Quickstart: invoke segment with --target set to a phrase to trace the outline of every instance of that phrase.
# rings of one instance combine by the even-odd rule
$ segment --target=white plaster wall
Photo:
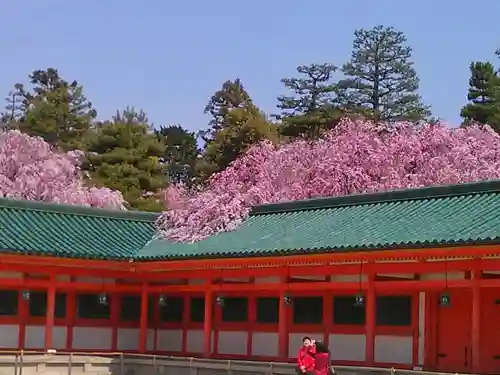
[[[366,337],[364,334],[329,334],[329,347],[332,360],[345,361],[357,361],[361,362],[365,361]]]
[[[204,337],[204,331],[202,330],[188,330],[186,334],[186,351],[189,353],[203,353]],[[212,343],[213,341],[213,333],[212,335]]]
[[[403,274],[405,273],[400,274],[388,273],[387,274],[383,273],[377,273],[376,276],[387,277],[389,277],[397,279],[413,279],[415,275],[413,274]]]
[[[303,281],[325,281],[327,278],[327,276],[306,275],[302,275],[300,276],[296,276],[292,277],[292,280]]]
[[[419,292],[419,318],[418,335],[419,333],[418,342],[418,365],[423,366],[425,358],[425,302],[426,296],[425,292]]]
[[[252,340],[251,355],[258,356],[279,356],[279,349],[278,345],[279,337],[278,333],[254,332],[252,335]]]
[[[155,349],[155,329],[148,329],[147,334],[146,350],[150,351],[154,351]]]
[[[219,331],[218,336],[218,354],[247,355],[247,342],[248,332],[236,331]]]
[[[19,325],[0,325],[0,348],[6,348],[17,349],[19,346]]]
[[[81,349],[88,350],[111,350],[112,346],[112,329],[105,327],[73,327],[73,334],[72,349],[75,350]]]
[[[0,272],[0,278],[12,278],[10,279],[18,278],[22,278],[23,276],[23,274],[18,272],[13,272],[3,271],[5,272]]]
[[[338,275],[332,275],[331,278],[332,281],[341,282],[358,282],[358,284],[360,280],[362,281],[366,281],[368,280],[367,275],[363,274],[361,275],[361,279],[359,275],[348,275],[340,274]]]
[[[93,284],[113,284],[115,283],[115,279],[97,277],[87,276],[78,276],[74,278],[76,282],[86,283]]]
[[[413,338],[410,336],[400,336],[380,335],[375,336],[375,353],[374,358],[375,362],[379,362],[393,364],[412,364],[413,350]]]
[[[45,344],[45,326],[36,326],[26,326],[25,331],[25,348],[30,349],[43,349]],[[53,329],[52,348],[57,349],[65,349],[66,347],[67,327],[55,326]]]
[[[123,350],[127,351],[132,350],[138,350],[140,330],[136,328],[118,328],[117,331],[117,350]]]
[[[447,280],[445,279],[452,280],[461,280],[465,279],[465,273],[463,272],[450,272],[446,275],[445,273],[436,273],[422,274],[421,276],[421,280]]]
[[[203,353],[204,339],[204,330],[188,330],[186,337],[186,351],[189,353]],[[213,352],[214,346],[214,331],[212,331],[211,338],[211,352]]]
[[[159,351],[182,352],[182,345],[183,333],[181,329],[159,329],[157,332],[156,350]]]
[[[56,275],[55,278],[56,281],[65,282],[69,282],[71,281],[71,277],[68,275]]]
[[[130,351],[137,351],[139,348],[140,332],[140,328],[117,328],[117,350]],[[146,350],[154,350],[154,329],[148,329],[147,334]]]
[[[254,281],[256,284],[269,283],[277,283],[281,280],[280,279],[279,277],[256,277]]]

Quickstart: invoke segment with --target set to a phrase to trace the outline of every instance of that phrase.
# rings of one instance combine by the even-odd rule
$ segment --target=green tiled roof
[[[129,259],[153,237],[155,231],[154,225],[157,215],[148,213],[128,211],[113,211],[93,208],[27,201],[0,199],[0,250],[6,252],[74,258],[109,259]]]
[[[153,239],[137,253],[137,259],[143,260],[209,257],[242,257],[276,255],[313,252],[375,250],[379,249],[429,247],[496,243],[500,243],[500,180],[476,183],[404,190],[383,193],[367,194],[264,205],[254,208],[249,218],[236,231],[221,233],[195,243],[174,243],[161,239]]]
[[[406,190],[272,204],[254,207],[249,218],[233,232],[221,233],[195,243],[175,243],[154,237],[155,232],[154,223],[158,216],[150,213],[113,211],[83,207],[4,199],[0,199],[0,251],[24,254],[30,254],[72,258],[142,260],[267,256],[315,252],[374,250],[500,243],[500,180],[476,183]]]

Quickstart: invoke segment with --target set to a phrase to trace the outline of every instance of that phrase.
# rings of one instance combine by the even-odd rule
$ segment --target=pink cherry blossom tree
[[[41,138],[28,136],[16,130],[0,133],[0,197],[6,198],[32,200],[62,203],[113,209],[125,209],[124,200],[121,193],[107,188],[86,187],[79,166],[84,153],[80,151],[73,151],[66,154],[56,152],[52,147]]]
[[[232,163],[227,169],[212,177],[206,189],[193,195],[181,186],[171,186],[166,195],[171,210],[164,212],[158,221],[159,234],[174,241],[196,241],[219,232],[233,230],[247,217],[252,205],[282,201],[333,196],[444,184],[451,184],[500,178],[500,136],[488,127],[473,126],[465,128],[449,128],[442,124],[417,127],[409,123],[399,123],[389,127],[359,120],[344,120],[339,126],[314,143],[301,140],[279,146],[264,142],[251,148],[246,154]]]

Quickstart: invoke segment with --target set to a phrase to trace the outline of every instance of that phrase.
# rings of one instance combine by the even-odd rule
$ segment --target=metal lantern
[[[224,306],[225,302],[225,298],[222,296],[217,296],[216,299],[216,304],[222,307]]]
[[[451,300],[450,296],[448,292],[445,292],[440,295],[439,302],[440,306],[446,307],[450,306],[451,302]]]
[[[355,296],[355,306],[359,307],[363,307],[365,304],[365,297],[360,293]]]
[[[108,298],[107,294],[103,293],[102,292],[99,296],[99,304],[103,305],[107,305],[108,303]]]
[[[26,290],[22,291],[22,298],[25,300],[29,300],[30,298],[30,292],[29,290]]]
[[[292,299],[290,295],[289,294],[285,294],[283,298],[283,303],[287,305],[291,305],[292,303]]]
[[[166,296],[164,294],[160,294],[159,297],[158,301],[158,305],[163,306],[165,306],[167,303]]]

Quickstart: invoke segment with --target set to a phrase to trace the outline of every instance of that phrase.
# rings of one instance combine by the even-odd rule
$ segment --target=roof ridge
[[[280,213],[332,208],[346,206],[354,206],[358,205],[382,203],[427,199],[433,199],[477,194],[500,193],[500,180],[489,180],[485,181],[458,184],[442,185],[437,185],[425,187],[402,189],[373,193],[364,193],[341,196],[321,198],[316,198],[259,205],[253,207],[250,216]]]
[[[0,208],[7,208],[31,211],[36,211],[56,213],[70,215],[76,215],[98,217],[113,219],[139,221],[146,221],[153,222],[158,218],[159,213],[139,211],[135,211],[115,210],[75,205],[38,201],[4,198],[0,198]]]

